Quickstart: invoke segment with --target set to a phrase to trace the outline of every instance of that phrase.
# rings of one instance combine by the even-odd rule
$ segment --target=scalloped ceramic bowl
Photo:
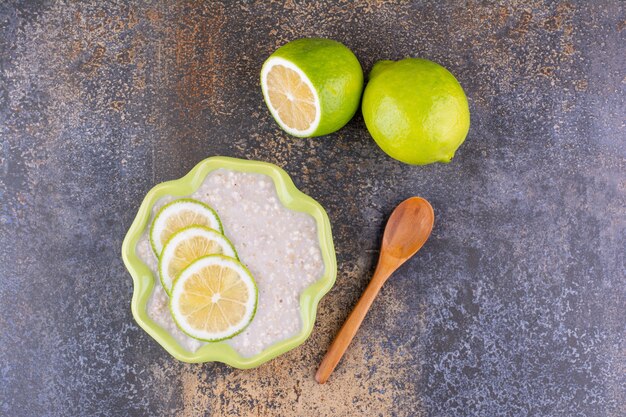
[[[182,361],[193,363],[216,361],[225,363],[234,367],[243,369],[256,367],[300,345],[309,337],[314,325],[318,302],[331,288],[335,281],[337,268],[330,223],[327,214],[320,204],[297,189],[286,172],[277,166],[269,163],[224,157],[211,157],[200,162],[186,175],[179,179],[158,184],[147,193],[127,234],[122,245],[122,258],[133,279],[134,289],[131,304],[132,314],[139,325],[174,357]],[[153,205],[161,198],[168,195],[181,197],[189,195],[196,191],[209,173],[218,168],[224,168],[236,171],[264,174],[270,177],[274,182],[278,196],[283,205],[292,210],[308,213],[317,223],[318,238],[325,269],[323,276],[304,290],[300,296],[300,312],[302,323],[302,330],[291,338],[278,342],[253,357],[243,357],[225,342],[208,343],[194,352],[187,351],[164,329],[148,317],[146,306],[152,292],[153,287],[159,280],[139,258],[136,252],[137,243],[148,226]]]

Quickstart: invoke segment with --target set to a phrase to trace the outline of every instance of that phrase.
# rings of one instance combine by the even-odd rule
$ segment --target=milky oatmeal
[[[244,331],[226,342],[243,356],[253,356],[273,344],[297,334],[302,328],[299,305],[299,296],[304,289],[323,276],[324,268],[317,235],[316,223],[310,215],[288,209],[279,200],[272,179],[266,175],[218,169],[208,175],[198,190],[189,197],[205,203],[214,208],[222,222],[225,234],[233,243],[241,261],[252,273],[258,288],[258,303],[255,317]],[[169,311],[168,304],[169,299],[158,278],[158,262],[149,243],[149,226],[137,244],[137,254],[150,268],[155,278],[155,286],[147,307],[148,316],[174,336],[181,345],[190,351],[195,351],[206,343],[183,334],[175,324]],[[160,207],[180,197],[163,197],[153,207],[150,225]]]

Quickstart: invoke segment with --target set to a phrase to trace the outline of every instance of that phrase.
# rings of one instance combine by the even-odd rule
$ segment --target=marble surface
[[[1,2],[0,15],[0,414],[7,416],[193,416],[197,415],[398,416],[626,416],[626,286],[624,256],[626,230],[625,7],[621,1],[385,2],[131,2]],[[134,323],[130,310],[132,282],[120,259],[120,244],[145,193],[156,183],[182,176],[200,160],[213,154],[270,161],[288,170],[298,187],[326,207],[332,223],[339,267],[336,286],[322,301],[313,335],[303,346],[255,370],[239,371],[220,364],[189,365],[176,361]],[[312,140],[294,139],[279,130],[263,103],[258,77],[262,61],[282,43],[304,36],[331,37],[347,44],[368,72],[375,60],[419,56],[439,62],[455,74],[468,94],[473,122],[468,138],[451,164],[412,167],[387,158],[372,141],[359,114],[339,133]],[[388,282],[328,385],[318,386],[313,378],[318,362],[372,274],[385,221],[395,205],[413,194],[428,198],[435,208],[436,226],[426,247]]]

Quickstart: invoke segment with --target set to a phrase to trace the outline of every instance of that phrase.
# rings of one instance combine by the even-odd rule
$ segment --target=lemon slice
[[[197,260],[183,270],[173,284],[170,301],[170,311],[175,322],[182,331],[193,338],[204,341],[213,342],[230,338],[241,332],[252,320],[256,311],[258,292],[255,282],[250,273],[240,262],[234,259],[220,255],[210,255]]]
[[[150,239],[152,247],[157,257],[160,257],[164,245],[175,232],[187,226],[196,225],[206,226],[222,233],[223,231],[221,223],[217,214],[212,208],[205,204],[193,199],[178,199],[162,207],[154,218],[150,231]]]
[[[233,258],[237,258],[236,252],[230,241],[224,236],[215,230],[202,226],[190,226],[181,229],[172,235],[165,245],[162,252],[159,261],[159,273],[162,285],[166,292],[170,294],[172,283],[183,269],[199,258],[209,255],[221,254]]]
[[[272,115],[279,125],[287,132],[292,135],[305,137],[311,135],[318,128],[321,113],[318,95],[311,82],[301,69],[291,62],[279,57],[271,57],[266,63],[262,71],[262,89],[267,104]]]

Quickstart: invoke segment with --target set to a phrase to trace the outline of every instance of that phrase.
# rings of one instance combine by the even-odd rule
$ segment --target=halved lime
[[[150,231],[150,239],[152,247],[157,257],[160,257],[164,245],[174,233],[183,228],[188,226],[195,225],[205,226],[218,231],[222,234],[223,230],[220,220],[216,212],[209,206],[199,201],[192,199],[179,199],[167,204],[160,209],[153,221]]]
[[[302,137],[319,136],[334,132],[344,126],[353,116],[358,108],[363,86],[363,73],[359,62],[353,53],[341,43],[328,39],[304,38],[287,43],[274,52],[265,62],[261,71],[261,86],[265,101],[272,115],[283,130],[292,135]]]
[[[195,339],[212,342],[228,339],[243,331],[253,319],[256,311],[258,292],[255,281],[247,268],[235,259],[219,255],[210,255],[197,260],[183,270],[173,284],[170,301],[170,311],[175,322],[182,331]]]
[[[174,233],[166,243],[159,259],[159,273],[162,285],[166,292],[170,295],[172,283],[176,278],[180,272],[200,257],[210,255],[220,254],[237,259],[236,251],[230,241],[224,236],[215,230],[202,226],[188,226]]]

